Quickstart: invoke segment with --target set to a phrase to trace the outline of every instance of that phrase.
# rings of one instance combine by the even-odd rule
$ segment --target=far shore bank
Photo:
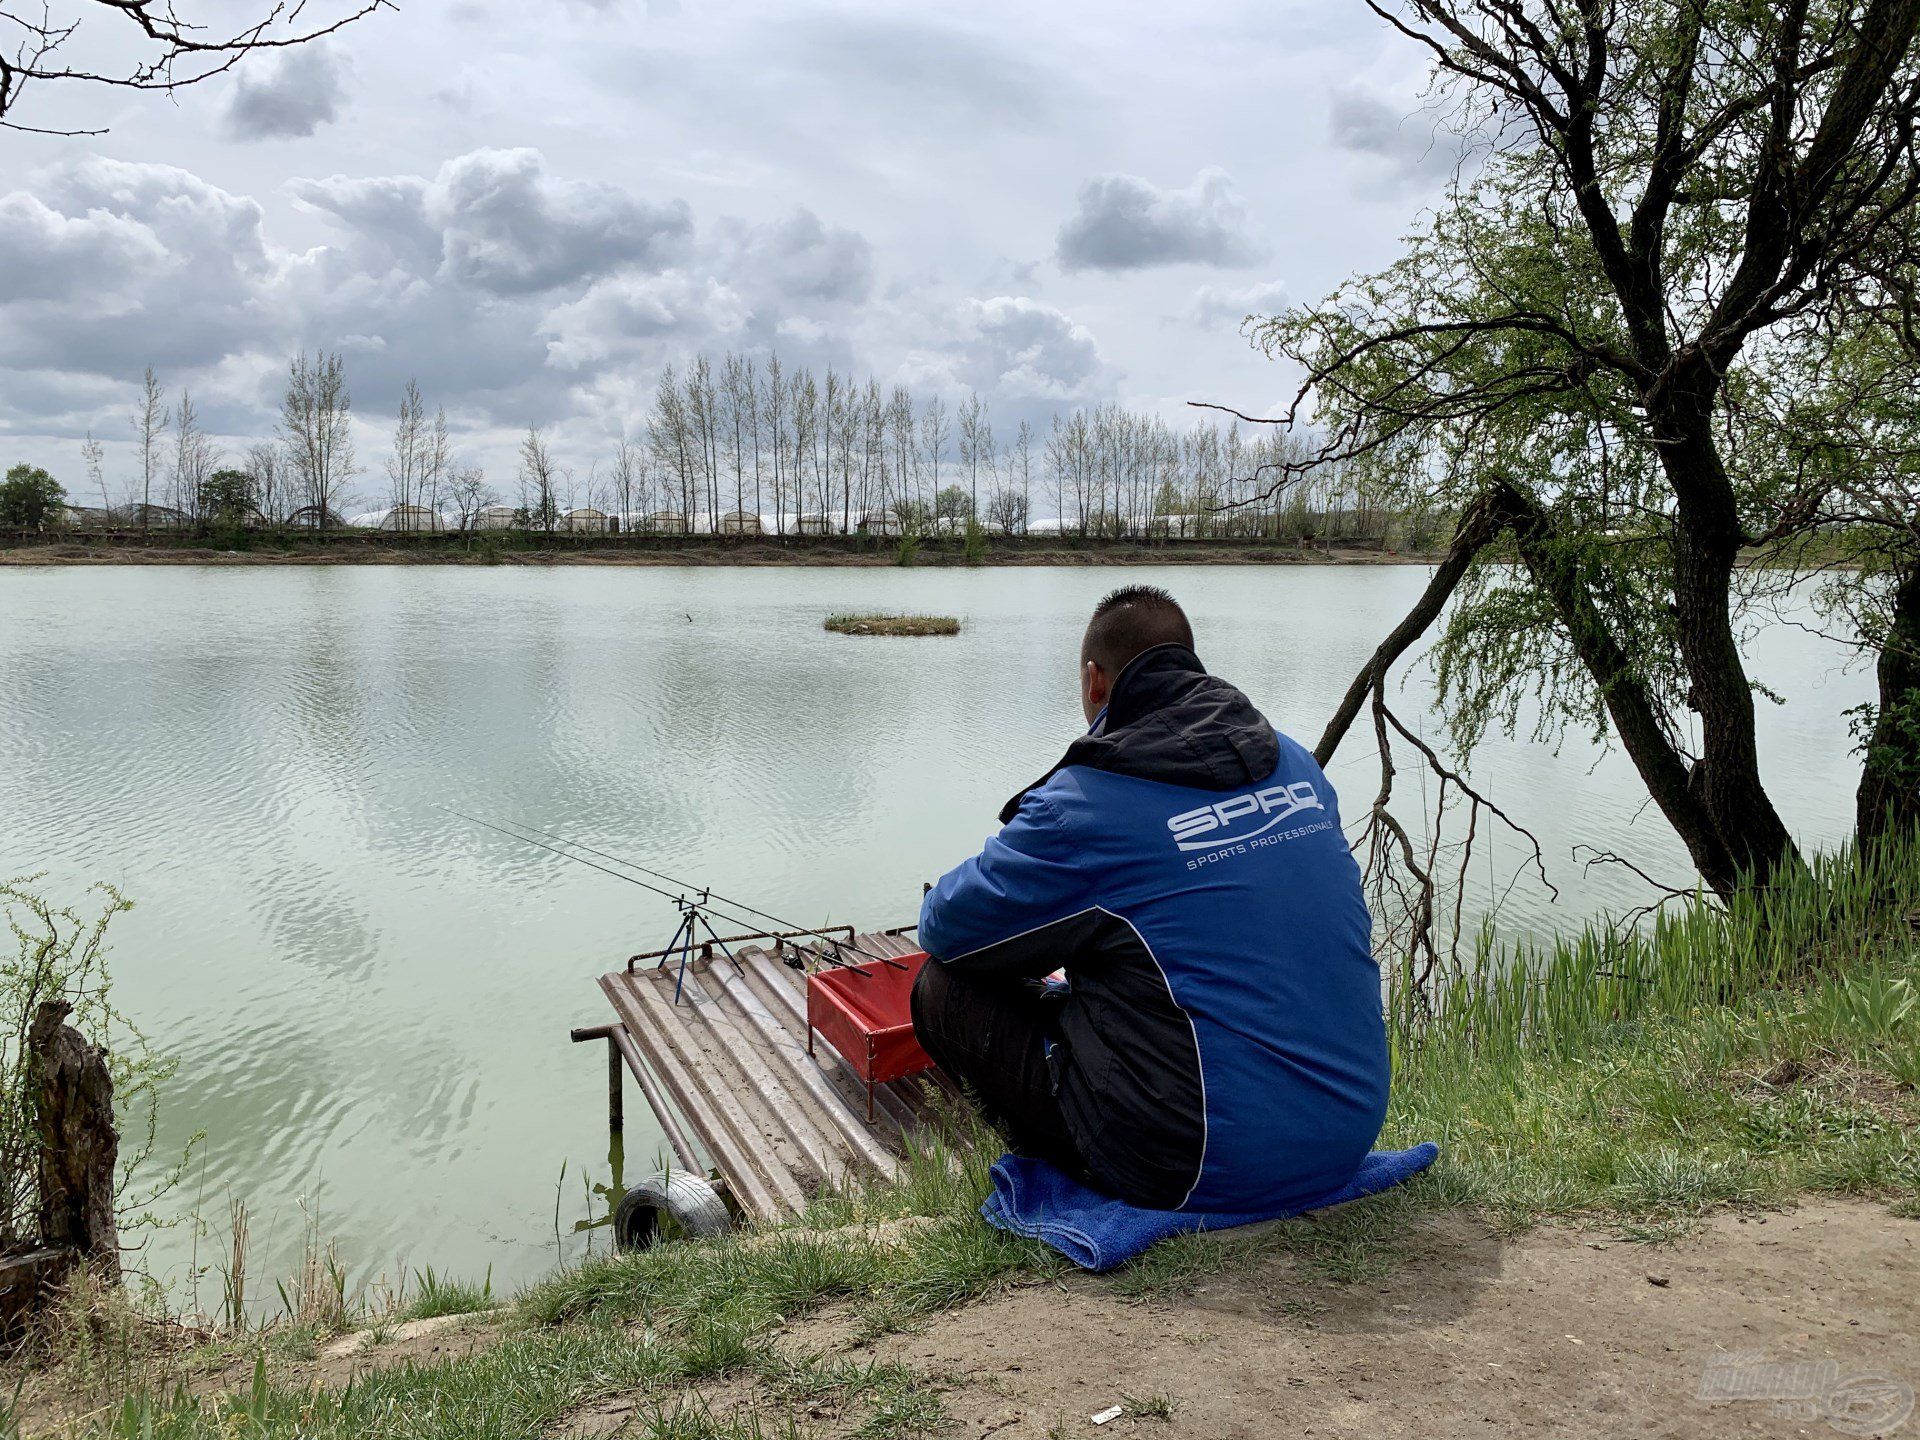
[[[318,537],[252,539],[241,549],[197,538],[88,540],[41,538],[0,541],[0,566],[37,567],[104,565],[483,565],[709,567],[740,566],[895,567],[904,565],[895,542],[776,541],[704,537],[633,540],[614,537],[536,536],[469,544],[466,537],[350,535],[322,539]],[[1440,553],[1385,550],[1370,542],[1301,545],[1291,542],[1188,540],[1152,542],[1112,541],[1056,542],[1015,538],[989,541],[984,554],[969,558],[961,544],[923,543],[911,559],[911,567],[1187,565],[1431,565]]]

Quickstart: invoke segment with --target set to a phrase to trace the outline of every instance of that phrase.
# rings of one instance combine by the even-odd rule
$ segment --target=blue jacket
[[[1096,1182],[1133,1204],[1209,1212],[1246,1211],[1314,1197],[1346,1183],[1376,1140],[1387,1104],[1388,1065],[1378,973],[1358,868],[1345,843],[1333,790],[1309,752],[1274,729],[1238,689],[1209,674],[1184,646],[1159,646],[1140,655],[1119,677],[1106,711],[1052,772],[1007,804],[1001,829],[977,856],[945,875],[924,899],[918,934],[930,953],[956,971],[1036,979],[1064,966],[1070,986],[1051,1058],[1064,1118]]]

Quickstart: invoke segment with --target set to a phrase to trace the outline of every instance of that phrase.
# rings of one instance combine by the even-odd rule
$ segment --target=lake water
[[[255,1276],[289,1274],[309,1214],[361,1277],[426,1263],[511,1287],[580,1248],[572,1227],[592,1209],[584,1181],[608,1175],[603,1048],[570,1046],[567,1028],[609,1018],[593,976],[667,940],[676,918],[667,901],[450,817],[441,805],[553,830],[696,879],[808,924],[900,925],[913,919],[921,886],[979,845],[1002,799],[1048,767],[1079,726],[1074,659],[1085,614],[1103,590],[1130,580],[1164,583],[1188,605],[1208,664],[1245,687],[1278,724],[1312,744],[1338,694],[1427,578],[1414,568],[958,569],[0,568],[0,876],[47,870],[41,888],[64,900],[105,879],[139,902],[114,928],[119,1003],[181,1067],[165,1098],[163,1148],[205,1131],[188,1183],[167,1204],[210,1218],[198,1258],[219,1246],[229,1195],[252,1208]],[[1542,837],[1562,901],[1524,882],[1501,902],[1502,925],[1547,928],[1647,900],[1647,889],[1618,868],[1583,875],[1570,851],[1584,840],[1622,853],[1656,876],[1685,880],[1684,857],[1625,762],[1572,736],[1561,751],[1492,741],[1474,759],[1475,780]],[[1803,841],[1830,845],[1847,832],[1854,775],[1842,712],[1870,695],[1870,678],[1806,630],[1776,625],[1749,644],[1756,676],[1792,703],[1762,706],[1763,751],[1773,792]],[[824,615],[845,608],[957,613],[966,628],[954,639],[843,638],[822,631]],[[190,1225],[152,1235],[145,1263],[178,1286],[196,1252]],[[1377,784],[1362,732],[1333,769],[1351,817]],[[1522,857],[1516,841],[1497,836],[1487,854],[1488,894]],[[656,1143],[631,1085],[628,1156]],[[1411,720],[1425,713],[1418,671],[1400,708]]]

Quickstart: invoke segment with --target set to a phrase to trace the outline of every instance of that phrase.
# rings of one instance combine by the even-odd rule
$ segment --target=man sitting
[[[924,899],[918,935],[931,956],[912,993],[915,1029],[931,1058],[974,1093],[1017,1150],[1046,1159],[1093,1187],[1144,1208],[1240,1213],[1314,1199],[1347,1183],[1378,1135],[1387,1102],[1388,1068],[1378,971],[1358,869],[1343,837],[1332,789],[1308,750],[1275,730],[1241,691],[1202,667],[1186,614],[1165,590],[1135,585],[1113,592],[1096,607],[1079,656],[1084,713],[1091,727],[1048,774],[1007,803],[984,850],[943,877]],[[1040,983],[1058,969],[1066,983]]]

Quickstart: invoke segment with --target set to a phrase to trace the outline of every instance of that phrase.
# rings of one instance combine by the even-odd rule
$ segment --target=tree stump
[[[38,1231],[42,1246],[71,1251],[95,1269],[104,1281],[116,1285],[120,1279],[119,1244],[114,1209],[118,1138],[114,1114],[112,1083],[106,1053],[64,1022],[72,1008],[63,1000],[43,1002],[37,1009],[28,1035],[28,1050],[33,1059],[38,1106],[39,1170]]]

